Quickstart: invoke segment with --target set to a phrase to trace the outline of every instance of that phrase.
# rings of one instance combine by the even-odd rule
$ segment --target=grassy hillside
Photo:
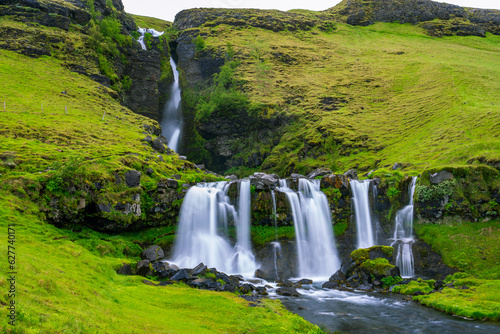
[[[10,326],[6,322],[8,312],[6,306],[12,299],[7,296],[10,284],[4,274],[0,279],[0,315],[3,320],[0,329],[3,333],[134,333],[143,332],[166,333],[224,333],[247,332],[270,333],[282,332],[293,333],[321,333],[318,327],[312,325],[301,318],[286,311],[279,301],[266,300],[261,307],[249,307],[247,301],[234,294],[198,290],[182,285],[159,287],[143,284],[141,276],[120,276],[114,271],[124,263],[130,263],[138,259],[123,256],[123,242],[101,241],[100,246],[87,242],[73,242],[74,233],[56,228],[40,220],[38,208],[32,204],[2,191],[2,203],[0,211],[1,239],[7,241],[7,223],[15,224],[16,280],[16,291],[17,321],[15,326]],[[7,261],[2,261],[1,272],[10,272]],[[2,253],[6,254],[7,244],[2,241]],[[105,247],[109,252],[100,253]]]
[[[380,23],[365,27],[330,22],[329,29],[315,28],[309,31],[273,31],[246,26],[238,27],[210,22],[199,28],[207,48],[216,54],[225,51],[229,42],[235,53],[234,58],[240,63],[235,72],[241,88],[252,102],[261,105],[260,115],[269,116],[281,113],[294,117],[276,146],[267,147],[258,141],[238,154],[244,157],[263,150],[271,150],[271,154],[262,164],[261,168],[285,174],[294,171],[304,173],[317,166],[326,166],[340,172],[356,166],[363,171],[400,162],[411,165],[410,170],[419,171],[429,166],[463,164],[479,159],[486,162],[500,162],[500,100],[498,96],[500,68],[497,60],[500,52],[500,36],[489,34],[484,38],[468,36],[431,37],[420,27],[408,24]]]

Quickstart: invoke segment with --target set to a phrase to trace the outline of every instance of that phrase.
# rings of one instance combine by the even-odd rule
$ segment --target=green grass
[[[251,236],[253,244],[259,246],[264,245],[277,239],[286,239],[293,240],[295,237],[295,230],[293,226],[281,226],[276,229],[275,227],[271,226],[251,226],[250,228],[251,232]]]
[[[393,292],[408,295],[412,295],[416,293],[417,292],[429,293],[434,290],[434,280],[424,280],[420,279],[417,281],[412,281],[407,284],[397,285],[392,289]]]
[[[500,279],[500,259],[498,255],[500,252],[500,226],[498,221],[489,221],[491,222],[463,223],[452,223],[448,225],[420,224],[416,224],[414,227],[418,236],[440,253],[443,258],[444,263],[459,270],[483,279]]]
[[[277,33],[251,27],[238,28],[223,25],[201,28],[208,49],[225,50],[228,41],[235,50],[235,59],[241,62],[236,74],[243,84],[243,89],[253,103],[267,106],[263,112],[269,116],[281,113],[295,117],[261,168],[284,175],[293,169],[303,174],[316,167],[329,167],[336,171],[344,171],[358,163],[358,169],[367,171],[376,167],[392,166],[395,162],[408,164],[404,172],[417,173],[430,166],[464,164],[471,158],[482,157],[486,160],[500,161],[500,124],[498,120],[500,113],[499,85],[500,68],[497,61],[500,51],[500,36],[488,34],[486,38],[472,37],[452,37],[436,38],[428,36],[423,29],[409,24],[379,23],[367,27],[353,26],[337,23],[333,34],[319,30]],[[336,99],[340,110],[328,110],[322,102],[324,98]],[[244,152],[250,152],[263,143],[251,143]],[[315,149],[317,157],[304,151],[306,146]]]
[[[423,304],[443,311],[448,313],[470,318],[500,320],[500,262],[498,256],[500,252],[500,230],[498,220],[489,222],[467,223],[453,223],[445,225],[423,224],[414,225],[417,235],[441,255],[445,264],[459,269],[461,272],[447,278],[445,282],[453,283],[454,288],[445,287],[442,291],[422,296],[415,296],[413,299]],[[426,289],[425,282],[412,282],[405,286],[396,286],[393,291],[407,294],[411,294],[417,291],[430,292],[431,288]],[[470,289],[461,289],[465,285]]]
[[[159,333],[225,333],[248,332],[271,333],[281,332],[320,333],[319,329],[301,318],[286,311],[279,301],[263,300],[263,307],[249,307],[247,302],[233,294],[197,290],[181,285],[166,287],[154,287],[143,284],[140,276],[119,276],[114,271],[124,263],[129,263],[133,260],[122,254],[97,254],[67,237],[68,233],[44,222],[38,218],[38,208],[30,203],[3,192],[0,209],[1,239],[7,241],[7,224],[15,224],[16,234],[17,295],[16,300],[18,320],[14,328],[2,323],[1,331],[8,333],[108,333],[118,331],[122,333],[152,332]],[[0,278],[0,302],[2,306],[0,316],[5,320],[7,311],[4,306],[10,301],[7,295],[7,281],[4,275]],[[2,261],[2,272],[7,272],[6,261]],[[6,253],[6,244],[2,242],[2,252]]]
[[[495,320],[500,320],[500,280],[487,280],[468,277],[463,278],[464,275],[456,274],[448,280],[453,282],[454,288],[445,287],[442,291],[434,293],[428,295],[416,296],[413,299],[423,304],[443,311],[447,313],[454,314],[463,317],[486,320],[486,319]],[[462,289],[465,285],[468,289]],[[453,279],[457,277],[463,277],[461,278]]]

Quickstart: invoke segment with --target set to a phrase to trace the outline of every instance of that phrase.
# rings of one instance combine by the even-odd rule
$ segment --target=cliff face
[[[0,16],[28,25],[28,29],[5,23],[0,26],[0,48],[9,50],[33,57],[52,56],[64,61],[64,66],[77,73],[88,76],[100,84],[113,88],[117,92],[112,97],[120,99],[124,105],[137,112],[158,121],[164,100],[160,96],[165,93],[162,88],[172,78],[164,74],[171,69],[163,64],[168,63],[169,54],[168,39],[151,38],[148,51],[143,51],[130,34],[135,31],[136,25],[133,18],[125,12],[121,0],[114,0],[110,3],[103,0],[94,0],[91,6],[85,1],[33,1],[23,0],[19,1],[3,0],[0,3]],[[61,31],[44,29],[44,27],[57,28]],[[32,24],[40,24],[39,29]]]

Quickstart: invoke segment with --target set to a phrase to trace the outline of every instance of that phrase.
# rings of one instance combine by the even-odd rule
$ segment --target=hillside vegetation
[[[500,37],[486,32],[486,37],[466,36],[433,37],[420,25],[392,23],[377,23],[367,26],[354,26],[333,21],[307,29],[290,31],[285,28],[277,32],[269,28],[256,28],[251,24],[240,26],[229,18],[219,18],[181,32],[186,36],[202,36],[205,44],[201,54],[224,57],[228,50],[234,50],[234,58],[238,65],[233,73],[239,88],[255,108],[249,110],[250,117],[274,118],[278,115],[287,116],[286,126],[275,127],[273,135],[255,131],[244,133],[247,138],[238,137],[240,144],[232,140],[238,135],[228,138],[214,131],[204,137],[211,155],[228,148],[232,154],[220,171],[233,167],[229,172],[246,170],[238,165],[286,174],[293,172],[307,173],[316,167],[325,166],[340,172],[356,167],[363,172],[400,162],[409,170],[418,172],[430,166],[467,164],[477,162],[493,164],[500,162],[500,101],[498,96],[500,68],[497,60],[500,52]],[[207,124],[223,119],[222,112],[215,112],[196,124],[203,137]],[[187,19],[176,22],[177,26],[196,21],[193,17],[205,15],[192,10]],[[299,12],[302,19],[309,14],[312,19],[326,13]],[[250,13],[243,12],[239,15],[257,16],[272,15],[272,12]],[[186,91],[186,100],[192,98]]]

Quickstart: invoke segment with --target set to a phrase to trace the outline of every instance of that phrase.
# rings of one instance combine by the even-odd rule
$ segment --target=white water
[[[327,277],[340,268],[340,261],[337,253],[333,235],[332,221],[330,214],[328,202],[325,195],[321,192],[319,182],[314,182],[304,179],[299,179],[299,191],[297,194],[287,186],[285,180],[280,180],[280,186],[279,190],[285,193],[290,204],[292,211],[295,229],[299,276],[304,277]]]
[[[182,121],[181,94],[179,83],[179,73],[177,69],[177,66],[172,58],[170,58],[170,63],[173,71],[174,81],[171,88],[169,100],[165,104],[164,106],[160,123],[162,128],[162,134],[167,138],[169,147],[176,152],[178,151],[179,145],[181,138]]]
[[[273,205],[273,215],[275,230],[275,240],[277,240],[277,233],[278,229],[277,220],[276,211],[277,213],[276,206],[276,200],[274,190],[271,190],[271,193]]]
[[[237,243],[235,247],[235,254],[237,266],[236,269],[238,273],[252,273],[256,270],[255,259],[251,249],[250,234],[250,213],[251,209],[250,186],[250,180],[244,180],[240,182],[240,189],[238,210],[237,231]]]
[[[141,35],[138,40],[139,44],[140,44],[142,49],[145,50],[147,50],[146,46],[144,42],[144,37],[146,30],[145,28],[140,28],[139,26],[138,31]]]
[[[281,245],[279,242],[275,241],[270,243],[273,245],[274,258],[274,267],[276,280],[280,279],[279,278],[277,265],[278,253],[281,253]]]
[[[202,262],[208,266],[227,273],[253,274],[257,266],[250,246],[249,223],[249,203],[245,205],[246,199],[242,202],[241,197],[246,197],[249,201],[249,184],[248,188],[248,196],[240,196],[239,214],[229,202],[229,198],[226,194],[227,188],[227,182],[219,182],[217,183],[201,184],[189,189],[185,197],[181,208],[179,226],[175,243],[172,262],[181,267],[191,268]],[[228,237],[228,225],[234,220],[238,230],[237,242],[233,248]],[[244,180],[242,189],[246,194],[247,188]]]
[[[350,182],[352,190],[355,215],[357,230],[357,241],[358,243],[357,248],[367,248],[375,245],[375,241],[371,219],[368,196],[369,187],[371,180],[360,181],[356,180],[351,180]]]
[[[396,259],[396,264],[400,269],[402,278],[409,278],[414,276],[414,260],[412,252],[412,243],[414,242],[413,235],[413,197],[417,178],[413,177],[411,185],[409,188],[409,204],[397,212],[395,219],[395,227],[392,246],[398,244],[398,251]]]

